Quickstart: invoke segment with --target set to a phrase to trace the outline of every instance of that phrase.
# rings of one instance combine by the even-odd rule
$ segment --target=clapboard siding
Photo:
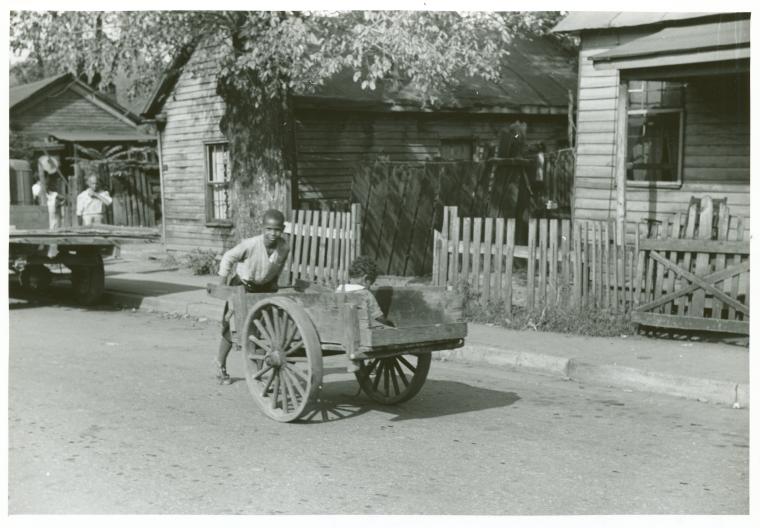
[[[134,134],[136,130],[136,125],[131,125],[95,104],[68,87],[47,96],[42,97],[32,105],[24,105],[18,110],[12,112],[10,118],[14,125],[19,127],[24,134],[37,137],[45,137],[53,132],[60,131],[84,131],[91,132],[95,131],[110,134]]]
[[[673,212],[685,212],[691,197],[708,195],[714,198],[726,198],[732,214],[749,217],[749,178],[750,174],[749,113],[745,105],[744,90],[749,87],[742,82],[727,85],[725,78],[690,79],[687,87],[684,117],[683,185],[678,189],[626,187],[627,220],[663,219]],[[614,178],[616,105],[619,82],[618,70],[595,70],[590,57],[638,37],[643,33],[625,30],[583,33],[579,55],[578,124],[574,210],[575,219],[612,219],[616,213],[616,187]]]

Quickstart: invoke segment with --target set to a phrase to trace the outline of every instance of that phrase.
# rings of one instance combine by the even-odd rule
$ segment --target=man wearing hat
[[[248,293],[276,292],[279,276],[283,269],[289,252],[289,243],[282,237],[285,220],[283,213],[271,208],[263,214],[263,233],[242,241],[223,255],[219,268],[220,284],[225,285],[244,285]],[[230,378],[226,370],[226,361],[232,346],[230,330],[230,322],[233,312],[229,303],[225,303],[222,321],[222,334],[217,357],[217,379],[220,384],[230,384]]]

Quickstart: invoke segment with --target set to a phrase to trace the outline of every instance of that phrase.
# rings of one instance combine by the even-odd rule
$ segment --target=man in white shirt
[[[223,255],[219,268],[220,284],[225,285],[243,285],[249,293],[276,292],[279,276],[283,269],[289,252],[289,243],[282,237],[285,220],[284,215],[278,210],[270,209],[263,214],[263,233],[257,236],[242,241]],[[233,312],[229,303],[225,303],[222,321],[222,335],[217,356],[217,379],[220,384],[229,384],[231,380],[226,371],[226,360],[232,346],[230,328],[230,322]]]
[[[112,199],[107,191],[98,191],[97,187],[98,185],[97,177],[91,174],[87,179],[88,188],[77,196],[77,208],[76,212],[77,216],[81,217],[81,224],[86,226],[96,224],[102,224],[104,219],[105,211],[105,207],[111,205]]]

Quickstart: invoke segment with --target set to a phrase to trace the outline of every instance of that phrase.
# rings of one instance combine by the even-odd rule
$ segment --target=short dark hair
[[[274,209],[270,209],[265,211],[262,218],[262,222],[265,224],[268,219],[274,220],[282,226],[284,226],[285,222],[285,218],[282,212],[278,210]]]
[[[352,263],[349,269],[349,277],[354,278],[366,276],[370,284],[374,282],[378,275],[378,269],[376,263],[372,259],[367,256],[358,256]]]

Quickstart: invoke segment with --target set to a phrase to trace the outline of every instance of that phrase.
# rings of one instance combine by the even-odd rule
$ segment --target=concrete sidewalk
[[[529,331],[515,331],[486,325],[470,324],[465,346],[461,349],[436,353],[441,360],[486,364],[517,371],[524,371],[552,376],[584,383],[600,384],[627,390],[647,391],[726,405],[749,406],[749,352],[747,347],[720,343],[658,339],[633,336],[614,338],[598,338]],[[183,314],[213,320],[220,318],[224,302],[209,297],[205,290],[206,283],[217,281],[216,277],[191,275],[187,270],[163,269],[158,259],[148,260],[143,254],[137,258],[124,254],[124,258],[108,262],[106,266],[106,302],[154,311]]]

